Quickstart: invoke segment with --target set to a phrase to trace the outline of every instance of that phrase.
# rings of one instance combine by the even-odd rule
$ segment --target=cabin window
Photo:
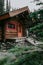
[[[8,28],[16,29],[15,28],[15,24],[8,24]]]

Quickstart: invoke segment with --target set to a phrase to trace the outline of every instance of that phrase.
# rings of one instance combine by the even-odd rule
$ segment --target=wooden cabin
[[[27,6],[22,8],[9,12],[8,12],[0,16],[0,40],[13,39],[16,37],[24,37],[25,35],[25,29],[26,23],[25,25],[26,21],[25,23],[26,17],[29,13],[30,12]]]

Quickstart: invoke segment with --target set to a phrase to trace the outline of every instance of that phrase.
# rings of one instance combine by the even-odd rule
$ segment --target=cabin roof
[[[0,20],[2,20],[15,16],[26,11],[28,11],[28,14],[30,12],[28,6],[22,8],[12,11],[11,11],[2,15],[0,15]]]

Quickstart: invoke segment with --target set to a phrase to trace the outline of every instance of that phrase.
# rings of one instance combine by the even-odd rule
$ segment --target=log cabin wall
[[[23,36],[22,34],[23,32],[22,31],[23,27],[22,29],[22,25],[18,20],[12,19],[8,22],[6,22],[5,29],[5,39],[12,39],[16,37],[22,37]]]

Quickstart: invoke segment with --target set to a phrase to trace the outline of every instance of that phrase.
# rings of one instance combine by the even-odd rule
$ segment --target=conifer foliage
[[[24,49],[24,47],[18,47],[17,45],[15,48],[12,48],[12,50],[11,49],[9,50],[8,55],[3,58],[0,59],[0,65],[43,65],[43,52],[42,51],[41,52],[40,51],[39,52],[38,51],[30,52],[30,53],[25,53],[23,54],[24,51],[26,52],[28,50],[29,51],[29,46],[28,49],[26,50],[27,47]],[[24,49],[24,50],[23,49]],[[13,51],[13,52],[12,52]]]

